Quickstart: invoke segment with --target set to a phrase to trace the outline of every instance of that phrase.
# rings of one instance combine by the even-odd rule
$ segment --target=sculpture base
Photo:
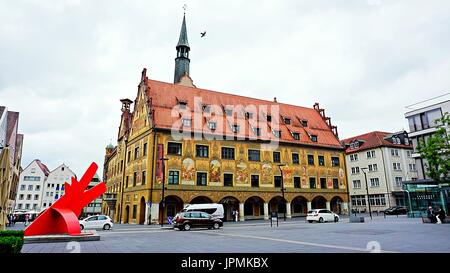
[[[79,234],[75,235],[60,234],[44,235],[28,236],[24,236],[24,244],[35,243],[49,243],[66,242],[70,242],[74,241],[78,242],[85,241],[99,241],[100,239],[100,235],[94,230],[91,231],[83,232]]]

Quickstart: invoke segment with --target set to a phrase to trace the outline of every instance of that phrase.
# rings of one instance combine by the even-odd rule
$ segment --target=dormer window
[[[400,138],[396,137],[392,137],[392,140],[393,144],[401,144],[401,142]]]
[[[300,134],[296,132],[292,132],[292,135],[295,140],[300,140]]]
[[[247,113],[245,115],[247,119],[252,119],[253,117],[253,113],[249,112],[245,112]]]
[[[180,109],[186,109],[187,103],[187,101],[179,101],[178,104]]]
[[[256,128],[253,129],[253,130],[255,134],[255,135],[260,136],[261,134],[261,128],[256,127]]]
[[[318,135],[311,135],[311,139],[313,142],[317,142],[318,141],[317,136]]]
[[[203,112],[208,113],[210,112],[210,105],[208,105],[204,104],[203,106],[202,104],[202,108]]]
[[[359,142],[358,141],[350,143],[350,148],[353,149],[359,148]]]
[[[308,121],[306,120],[301,120],[301,123],[303,127],[308,127]]]
[[[272,120],[272,116],[271,115],[267,115],[266,118],[267,122],[271,122]]]
[[[191,127],[191,119],[182,119],[182,122],[183,126],[187,127]]]
[[[216,130],[216,122],[208,122],[208,128],[211,130]]]
[[[284,123],[288,125],[291,124],[291,119],[288,117],[284,117]]]
[[[279,130],[273,130],[273,133],[275,137],[280,138],[281,136],[281,131]]]
[[[234,133],[238,133],[240,128],[240,126],[235,124],[233,125],[232,126],[232,130]]]

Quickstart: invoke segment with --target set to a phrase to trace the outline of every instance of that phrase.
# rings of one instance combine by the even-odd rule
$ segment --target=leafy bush
[[[3,230],[5,231],[0,231],[0,237],[4,237],[15,236],[23,238],[24,236],[24,231],[22,230]]]
[[[0,253],[20,253],[21,250],[23,245],[23,239],[19,237],[15,236],[10,236],[8,237],[0,237]]]
[[[4,231],[0,231],[0,253],[20,253],[21,250],[23,245],[24,239],[23,241],[24,233],[22,230],[18,231],[12,230],[8,230]]]

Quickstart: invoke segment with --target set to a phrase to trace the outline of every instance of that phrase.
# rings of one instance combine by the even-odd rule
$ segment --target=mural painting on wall
[[[345,175],[344,171],[341,167],[339,170],[339,178],[340,178],[339,180],[340,188],[345,189],[344,179],[344,175]]]
[[[248,174],[247,165],[243,162],[241,162],[237,164],[236,177],[237,184],[238,183],[243,184],[247,184],[248,182]]]
[[[306,167],[304,166],[302,166],[301,170],[302,168],[302,176],[306,177],[307,175]]]
[[[292,179],[293,171],[293,169],[288,167],[282,167],[282,172],[283,178],[284,180],[288,180]]]
[[[328,177],[327,182],[327,188],[332,189],[333,188],[333,184],[332,179],[331,177]]]
[[[301,187],[304,188],[308,188],[307,183],[306,177],[302,177],[301,180],[301,185],[302,183]]]
[[[210,182],[220,182],[221,172],[221,165],[219,161],[217,160],[212,160],[210,163]]]
[[[272,166],[273,165],[265,163],[267,164],[263,164],[262,169],[262,183],[266,183],[267,184],[272,183]]]
[[[157,148],[157,152],[156,171],[156,179],[157,183],[161,184],[162,183],[163,169],[163,162],[162,157],[163,159],[164,145],[162,144],[158,144]]]
[[[183,160],[182,165],[182,181],[186,181],[190,182],[194,181],[195,173],[195,166],[194,162],[191,158],[187,158]]]

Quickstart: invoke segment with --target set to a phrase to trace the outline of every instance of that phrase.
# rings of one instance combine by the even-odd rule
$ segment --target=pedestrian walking
[[[439,206],[439,208],[435,215],[437,216],[437,217],[440,221],[440,223],[444,223],[446,216],[446,214],[442,207],[443,206]]]
[[[430,219],[431,223],[437,223],[437,220],[433,209],[432,206],[429,206],[428,210],[427,211],[427,217]]]
[[[29,218],[29,214],[25,214],[25,224],[23,225],[27,226],[28,224]]]
[[[236,210],[235,213],[235,221],[238,222],[239,220],[239,211]]]

